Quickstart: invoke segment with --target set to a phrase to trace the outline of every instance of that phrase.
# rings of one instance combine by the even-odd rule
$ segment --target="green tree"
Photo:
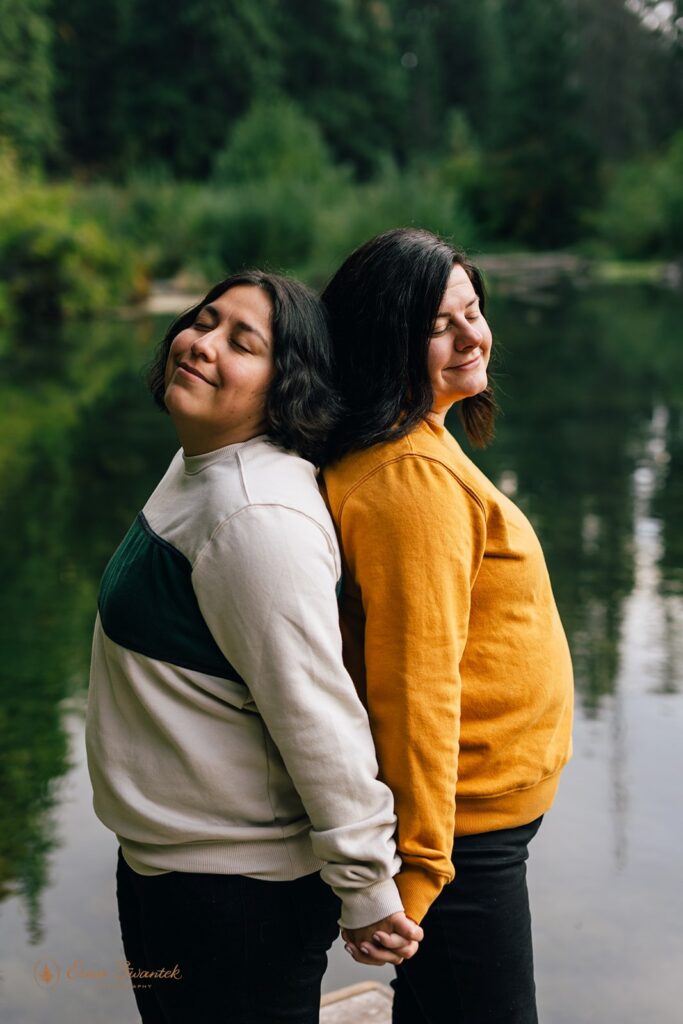
[[[297,4],[281,4],[279,23],[285,47],[282,86],[320,126],[336,158],[354,165],[361,175],[367,176],[378,167],[386,156],[402,150],[406,86],[392,14],[393,4],[377,0],[298,0]]]
[[[640,2],[641,14],[623,0],[568,0],[580,28],[577,34],[577,68],[582,87],[581,112],[586,128],[604,160],[620,160],[659,147],[679,125],[683,96],[681,64],[680,30],[675,29],[675,21],[664,23],[659,30],[647,26],[645,6],[662,8],[662,4],[650,5]]]
[[[124,131],[118,108],[120,90],[127,73],[127,62],[122,39],[128,0],[97,0],[97,4],[85,0],[51,0],[55,31],[54,61],[56,81],[55,100],[64,146],[58,166],[59,171],[70,170],[74,165],[107,173],[116,161]]]
[[[169,0],[162,10],[150,0],[103,0],[94,5],[82,0],[54,0],[59,37],[60,109],[73,163],[93,169],[122,172],[134,166],[165,164],[181,177],[204,177],[211,169],[217,150],[224,145],[228,126],[245,110],[254,97],[278,84],[281,42],[275,29],[276,0],[264,0],[256,6],[249,0],[236,0],[228,5],[219,0]]]
[[[579,92],[576,83],[575,27],[565,0],[500,0],[497,22],[498,42],[487,171],[482,202],[490,230],[495,237],[510,238],[531,245],[558,246],[571,241],[577,234],[580,208],[591,201],[594,180],[591,152],[580,122]]]
[[[479,136],[485,136],[489,120],[494,44],[492,6],[487,2],[470,4],[457,0],[434,0],[430,3],[419,5],[409,0],[393,0],[397,34],[402,56],[402,65],[407,83],[408,100],[404,122],[407,144],[416,154],[430,157],[447,147],[449,110],[456,109],[463,111]]]
[[[214,165],[214,175],[217,180],[230,184],[277,179],[316,183],[331,174],[333,166],[329,152],[316,123],[308,119],[292,101],[283,98],[256,101],[246,115],[235,124],[227,145],[219,154]]]
[[[614,254],[628,258],[679,257],[683,249],[683,131],[679,131],[661,153],[647,155],[621,164],[610,180],[603,206],[594,218],[598,236]]]
[[[0,0],[0,136],[9,141],[21,159],[30,164],[40,164],[53,152],[57,138],[56,124],[52,100],[53,80],[52,58],[51,54],[53,31],[48,9],[48,0]]]

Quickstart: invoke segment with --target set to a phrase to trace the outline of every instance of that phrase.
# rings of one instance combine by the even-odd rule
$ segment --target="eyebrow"
[[[263,342],[266,347],[269,347],[270,342],[258,329],[244,321],[241,320],[236,322],[235,327],[238,330],[242,332],[253,333]]]
[[[213,305],[208,304],[198,309],[200,310],[196,313],[197,318],[207,311],[210,315],[214,321],[218,322],[219,316],[217,309]]]
[[[469,309],[477,303],[479,303],[479,298],[480,297],[476,296],[466,305],[465,309]],[[439,312],[435,319],[446,318],[450,316],[450,312]]]
[[[264,336],[257,328],[242,320],[235,322],[235,329],[243,333],[245,332],[254,334],[263,342],[266,347],[269,347],[270,343],[269,339]],[[202,313],[207,312],[212,318],[214,323],[218,323],[220,319],[220,315],[217,309],[212,304],[208,304],[201,309],[197,315],[198,318]]]

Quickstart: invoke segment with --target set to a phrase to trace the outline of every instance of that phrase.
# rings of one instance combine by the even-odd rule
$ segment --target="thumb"
[[[392,930],[406,939],[421,942],[424,937],[424,931],[420,926],[405,915],[405,913],[396,914],[392,921]]]

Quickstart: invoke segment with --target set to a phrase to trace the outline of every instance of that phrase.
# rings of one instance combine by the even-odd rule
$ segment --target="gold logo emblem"
[[[57,985],[61,976],[61,972],[58,964],[52,960],[39,960],[34,966],[33,973],[34,979],[41,988],[51,988]]]

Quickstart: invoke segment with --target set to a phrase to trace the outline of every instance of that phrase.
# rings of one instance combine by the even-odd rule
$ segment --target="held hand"
[[[399,912],[368,926],[357,929],[343,929],[342,934],[347,950],[357,962],[370,966],[381,966],[385,964],[396,964],[413,956],[417,951],[424,934],[422,928],[406,916],[404,912]]]

